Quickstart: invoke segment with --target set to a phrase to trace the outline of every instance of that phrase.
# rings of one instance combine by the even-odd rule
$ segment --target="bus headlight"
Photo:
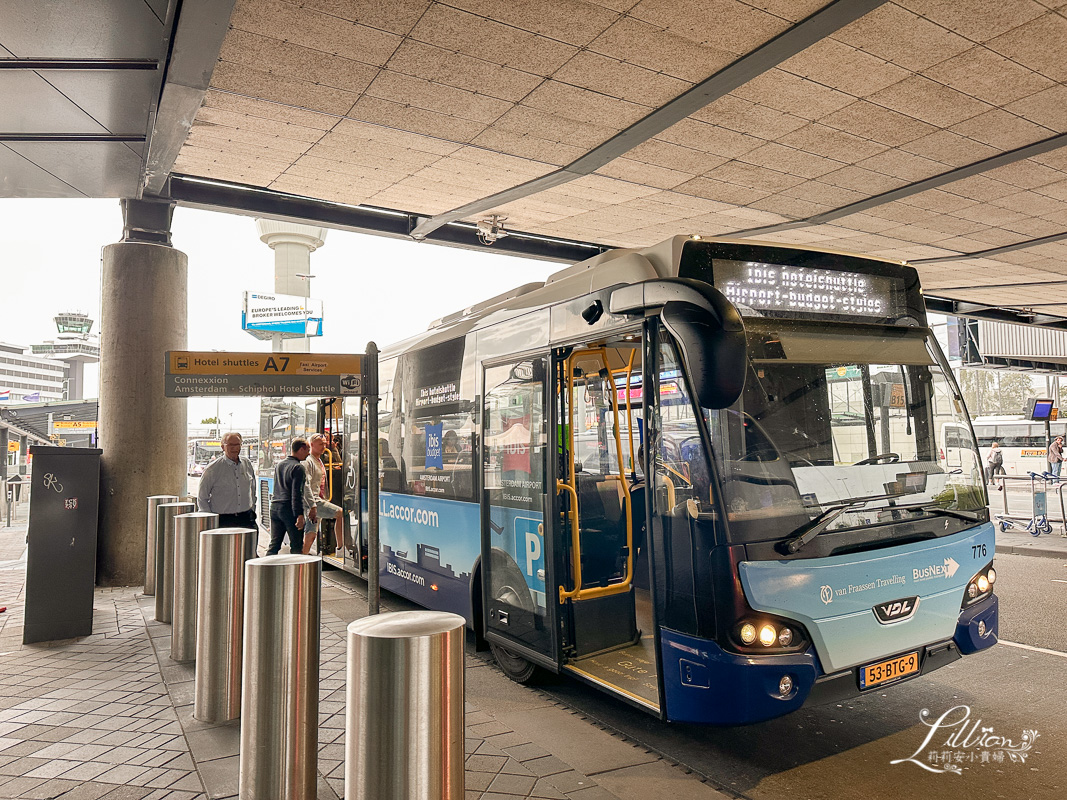
[[[991,595],[993,584],[997,578],[991,563],[973,576],[966,587],[962,607],[968,606],[981,601]]]
[[[736,651],[749,654],[764,653],[774,653],[786,651],[795,652],[804,648],[808,644],[804,628],[791,620],[769,618],[763,614],[757,617],[740,620],[729,639]]]

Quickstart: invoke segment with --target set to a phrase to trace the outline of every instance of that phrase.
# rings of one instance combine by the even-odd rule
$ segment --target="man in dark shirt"
[[[290,551],[295,554],[302,553],[303,548],[304,508],[304,486],[306,479],[306,473],[301,462],[306,459],[310,451],[309,442],[303,438],[295,438],[291,444],[291,455],[277,465],[274,480],[273,494],[270,510],[270,542],[267,552],[268,556],[278,554],[284,537],[288,534]],[[314,521],[316,511],[311,508],[308,512]]]

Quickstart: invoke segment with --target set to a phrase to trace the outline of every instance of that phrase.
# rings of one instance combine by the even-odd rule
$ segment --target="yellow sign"
[[[52,427],[57,430],[72,430],[76,429],[81,430],[95,430],[97,427],[97,421],[54,421]]]
[[[20,448],[20,445],[18,441],[10,440],[9,439],[7,448],[8,452],[19,452]]]
[[[1047,455],[1046,451],[1042,449],[1021,449],[1021,457],[1039,457],[1043,458]]]
[[[322,354],[195,351],[168,351],[168,373],[175,375],[189,374],[210,375],[253,375],[263,377],[290,375],[326,375],[359,374],[361,370],[362,356],[357,354]]]
[[[275,352],[263,353],[204,351],[169,351],[166,356],[165,397],[249,396],[357,396],[363,393],[363,357],[358,354],[311,354]]]

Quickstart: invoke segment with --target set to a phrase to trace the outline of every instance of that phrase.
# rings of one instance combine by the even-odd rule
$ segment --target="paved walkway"
[[[236,797],[238,788],[239,722],[212,726],[192,719],[194,666],[169,660],[171,626],[154,621],[154,598],[142,596],[140,588],[97,589],[94,605],[94,635],[85,638],[22,646],[25,521],[10,528],[0,528],[0,605],[8,608],[0,617],[0,798],[62,798],[66,800],[204,800]],[[652,800],[683,797],[706,800],[725,796],[653,754],[613,736],[537,692],[512,683],[479,654],[468,652],[466,667],[466,800],[517,800],[521,798],[569,798],[575,800]],[[322,597],[318,797],[322,800],[336,800],[343,794],[346,631],[348,622],[366,613],[364,583],[340,572],[326,571]]]
[[[192,719],[194,667],[170,660],[170,626],[154,621],[154,598],[142,596],[140,588],[97,589],[94,605],[94,634],[80,639],[24,646],[22,640],[26,523],[0,529],[0,605],[8,607],[0,616],[0,798],[62,798],[66,800],[204,800],[236,797],[238,786],[239,723],[209,725]],[[519,798],[572,798],[578,800],[651,800],[681,797],[708,800],[725,796],[645,750],[613,736],[541,694],[508,681],[483,655],[467,652],[466,800],[515,800]],[[322,606],[318,798],[336,800],[343,794],[344,747],[345,637],[347,624],[367,612],[363,581],[329,569],[324,575]],[[1056,533],[1033,537],[1023,531],[997,532],[997,551],[1067,558],[1067,539]]]

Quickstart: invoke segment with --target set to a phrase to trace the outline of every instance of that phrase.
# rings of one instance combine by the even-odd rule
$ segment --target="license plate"
[[[867,689],[917,673],[919,669],[919,652],[913,652],[904,655],[895,657],[863,667],[860,671],[860,689]]]

